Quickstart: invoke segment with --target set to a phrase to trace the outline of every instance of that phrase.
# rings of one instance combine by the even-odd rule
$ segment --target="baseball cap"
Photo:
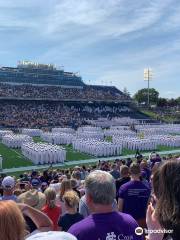
[[[38,172],[34,170],[33,169],[31,176],[33,177],[38,175]]]
[[[4,178],[2,182],[2,184],[3,188],[8,189],[12,189],[15,185],[15,181],[13,177],[9,176],[8,176]]]
[[[76,240],[78,239],[69,233],[65,232],[62,232],[50,231],[48,232],[44,232],[38,233],[27,238],[27,240],[58,240],[56,239],[61,240]]]
[[[33,187],[36,187],[40,185],[42,183],[37,179],[32,179],[31,184]]]

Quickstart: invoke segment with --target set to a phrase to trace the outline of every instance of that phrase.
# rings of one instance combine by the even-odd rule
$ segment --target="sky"
[[[111,85],[115,86],[122,90],[126,87],[132,96],[139,89],[147,87],[147,83],[143,78],[143,74],[144,68],[151,67],[153,76],[150,86],[158,90],[161,97],[174,98],[180,96],[180,0],[0,0],[0,66],[15,66],[19,60],[28,60],[43,63],[52,63],[58,66],[63,66],[65,71],[79,72],[86,84]]]

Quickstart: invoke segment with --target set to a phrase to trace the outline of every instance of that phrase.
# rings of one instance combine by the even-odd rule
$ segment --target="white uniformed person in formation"
[[[3,168],[2,166],[3,160],[2,156],[0,154],[0,170],[4,169]]]

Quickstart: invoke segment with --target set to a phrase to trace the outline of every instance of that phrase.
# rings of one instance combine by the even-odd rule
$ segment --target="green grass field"
[[[3,158],[3,168],[24,167],[22,166],[32,166],[33,164],[30,160],[26,159],[22,154],[20,149],[15,149],[9,148],[3,144],[1,142],[0,144],[0,154]],[[66,161],[81,160],[94,158],[94,156],[93,156],[75,151],[73,150],[72,146],[68,146],[64,145],[62,146],[66,148],[67,153],[66,157]],[[35,142],[44,142],[38,137],[34,137],[36,138],[33,138]]]
[[[24,157],[23,156],[21,153],[21,151],[17,149],[13,149],[9,148],[3,144],[1,142],[0,144],[0,154],[3,158],[3,168],[8,168],[24,166],[32,166],[33,164],[32,162]]]
[[[3,159],[3,168],[21,167],[26,166],[32,166],[33,164],[32,162],[24,157],[19,149],[14,149],[6,147],[4,144],[0,143],[0,155],[2,155]],[[66,161],[83,160],[87,159],[96,158],[92,155],[90,155],[78,152],[74,150],[73,149],[71,145],[68,146],[64,145],[62,146],[66,148],[67,154]],[[177,149],[180,149],[180,148],[174,148],[162,146],[158,146],[157,152],[158,151],[165,151]],[[129,150],[127,149],[123,149],[122,154],[122,156],[124,156],[137,153],[136,152],[136,151]],[[38,137],[37,137],[33,139],[36,142],[44,142]],[[106,139],[110,141],[112,139]]]

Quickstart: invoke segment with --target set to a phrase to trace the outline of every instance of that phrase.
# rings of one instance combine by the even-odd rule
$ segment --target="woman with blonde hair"
[[[4,240],[23,240],[25,236],[25,222],[22,214],[21,211],[18,206],[14,201],[0,201],[0,233],[1,237],[0,238]]]
[[[44,193],[46,198],[46,204],[42,209],[43,212],[52,220],[53,224],[53,230],[56,231],[58,230],[58,220],[62,212],[62,211],[60,206],[56,204],[56,192],[52,187],[51,189],[50,187],[46,189]]]
[[[71,181],[66,179],[62,181],[61,185],[60,192],[59,196],[61,201],[63,200],[63,195],[64,197],[65,192],[72,189],[71,185]]]
[[[62,214],[62,216],[65,212],[66,211],[64,202],[63,197],[66,192],[67,191],[72,190],[71,181],[66,179],[64,179],[61,184],[59,196],[58,194],[57,199],[57,204],[61,206]]]
[[[77,210],[79,203],[79,198],[76,192],[72,190],[71,191],[67,191],[64,195],[63,199],[65,203],[66,212],[59,220],[58,224],[61,230],[64,231],[68,231],[69,228],[74,224],[82,220],[83,218],[83,217],[79,212],[78,214]]]

